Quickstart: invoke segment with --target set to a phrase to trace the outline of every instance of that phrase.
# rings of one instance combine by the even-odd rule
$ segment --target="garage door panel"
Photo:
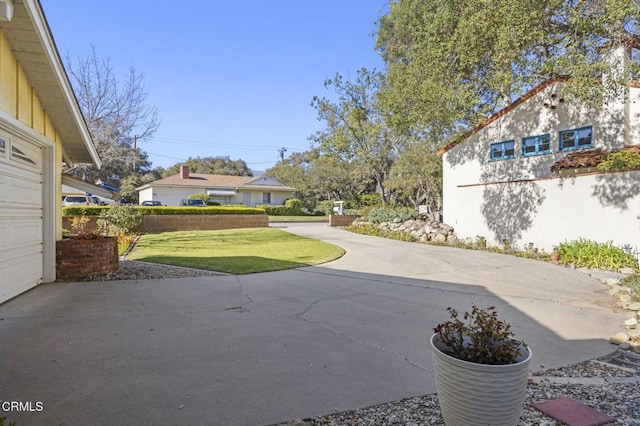
[[[12,219],[2,216],[2,212],[0,209],[0,256],[2,255],[2,251],[7,250],[11,251],[20,249],[24,247],[29,247],[38,246],[41,252],[43,231],[42,228],[42,220],[38,218]]]
[[[43,281],[43,225],[43,181],[42,168],[43,164],[42,147],[11,136],[3,140],[0,152],[0,303],[34,287]]]
[[[0,301],[5,301],[17,295],[34,287],[42,282],[42,256],[38,256],[37,259],[32,255],[25,255],[13,259],[9,262],[0,262],[0,281],[3,285],[0,285]]]
[[[0,168],[0,206],[9,206],[21,208],[30,207],[40,209],[42,208],[42,184],[40,176],[35,176],[31,173],[27,173],[19,175],[5,173]]]

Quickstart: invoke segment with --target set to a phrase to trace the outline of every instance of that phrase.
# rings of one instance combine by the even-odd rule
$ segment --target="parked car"
[[[162,203],[159,201],[144,201],[139,205],[144,206],[162,206]]]
[[[97,197],[82,195],[84,196],[74,195],[69,195],[67,196],[63,196],[62,202],[62,206],[83,206],[100,205],[99,201]]]
[[[195,198],[192,199],[182,199],[180,203],[180,206],[203,207],[206,207],[207,205],[203,199]]]

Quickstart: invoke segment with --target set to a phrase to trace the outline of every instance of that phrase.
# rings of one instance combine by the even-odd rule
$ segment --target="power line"
[[[207,141],[201,141],[195,140],[174,138],[164,137],[154,137],[149,141],[166,142],[179,142],[183,144],[211,146],[237,148],[244,148],[260,150],[271,150],[275,148],[279,148],[282,146],[274,145],[260,145],[248,144],[230,143],[226,143]],[[288,150],[297,151],[301,151],[305,149],[294,147],[282,147]]]

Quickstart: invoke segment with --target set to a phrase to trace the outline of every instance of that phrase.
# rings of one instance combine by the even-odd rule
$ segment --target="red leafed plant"
[[[496,308],[492,306],[486,309],[481,309],[473,304],[471,313],[465,312],[463,317],[464,321],[458,319],[458,312],[451,307],[447,308],[452,320],[437,325],[434,330],[446,348],[443,352],[458,359],[481,364],[503,365],[516,363],[518,359],[522,355],[522,347],[526,345],[521,341],[515,339],[509,323],[498,319]]]

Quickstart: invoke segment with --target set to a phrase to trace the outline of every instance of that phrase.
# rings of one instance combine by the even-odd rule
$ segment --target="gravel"
[[[228,275],[223,273],[183,267],[157,264],[145,262],[121,259],[119,262],[119,269],[112,273],[106,275],[90,277],[84,281],[101,281],[124,280],[137,280],[154,279],[177,278],[213,276]]]
[[[530,404],[547,400],[566,397],[579,401],[618,420],[610,425],[625,425],[640,426],[640,370],[615,366],[607,362],[610,357],[602,358],[560,368],[541,371],[533,374],[527,389],[527,393],[523,411],[519,422],[520,426],[546,425],[550,426],[562,424],[531,407]],[[445,425],[441,415],[436,394],[430,394],[390,402],[366,408],[301,420],[293,420],[279,425],[311,426],[351,425],[355,426],[394,425],[416,426],[421,425]],[[618,352],[617,356],[623,356],[623,352]]]
[[[519,426],[545,425],[549,426],[562,424],[529,406],[530,404],[556,398],[568,397],[586,404],[599,411],[617,419],[612,425],[640,426],[640,364],[637,369],[614,365],[612,359],[628,359],[627,351],[617,350],[617,354],[560,368],[544,370],[532,374],[527,390],[527,394]],[[278,424],[284,426],[323,426],[346,425],[350,426],[399,425],[411,426],[426,425],[445,425],[441,415],[436,394],[430,394],[390,402],[366,408],[301,420],[297,419]],[[119,270],[105,276],[93,277],[88,281],[133,280],[194,277],[222,275],[226,274],[203,270],[127,260],[121,260]]]

